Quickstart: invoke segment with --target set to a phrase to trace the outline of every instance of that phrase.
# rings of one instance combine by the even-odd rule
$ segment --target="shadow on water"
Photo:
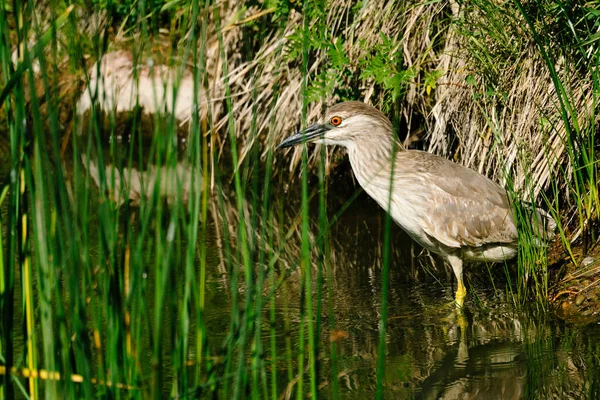
[[[467,280],[472,283],[466,312],[458,316],[449,305],[453,297],[452,274],[441,262],[418,249],[399,228],[393,227],[385,374],[385,398],[453,399],[592,398],[600,397],[600,329],[599,325],[579,326],[570,325],[536,309],[515,309],[506,289],[504,266],[474,265],[467,267]],[[373,398],[376,388],[382,274],[381,269],[384,214],[375,203],[362,194],[353,202],[329,231],[329,250],[330,270],[324,269],[321,286],[318,281],[319,254],[313,246],[313,298],[321,301],[319,349],[319,387],[324,399],[332,395],[332,374],[331,345],[336,345],[340,394],[342,398]],[[273,197],[273,208],[282,211],[282,217],[268,222],[271,229],[280,238],[278,259],[275,266],[279,285],[274,289],[266,284],[263,290],[262,328],[265,344],[270,339],[269,300],[275,298],[275,337],[279,386],[282,399],[294,391],[302,301],[299,268],[300,251],[299,204],[292,191],[281,198]],[[226,344],[231,335],[232,301],[229,270],[223,256],[224,228],[233,239],[239,217],[233,196],[225,194],[222,204],[224,212],[219,212],[216,196],[210,197],[209,218],[205,223],[209,228],[205,324],[207,329],[209,354],[217,360],[224,356]],[[164,315],[165,369],[173,365],[170,356],[178,314],[177,289],[168,303]],[[348,178],[334,177],[328,195],[328,212],[330,219],[355,190]],[[152,315],[155,275],[149,266],[143,276],[148,297],[148,316]],[[310,240],[314,245],[319,239],[318,213],[314,204],[311,208]],[[150,328],[142,328],[140,348],[151,350]],[[170,396],[172,371],[164,370],[164,395]],[[94,235],[98,216],[91,215],[90,235]],[[22,310],[15,310],[15,326],[21,326]],[[242,282],[237,290],[243,294],[245,289]],[[197,322],[193,316],[190,323],[193,328]],[[15,340],[23,346],[22,337]],[[100,242],[92,237],[90,243]]]

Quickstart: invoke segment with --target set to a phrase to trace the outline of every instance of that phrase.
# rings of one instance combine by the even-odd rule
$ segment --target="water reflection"
[[[438,260],[421,253],[401,230],[394,226],[392,233],[392,265],[390,276],[385,386],[386,398],[458,399],[593,398],[600,394],[600,330],[598,326],[579,327],[565,324],[543,310],[515,309],[507,292],[504,266],[474,265],[467,267],[466,276],[473,284],[473,295],[464,314],[455,313],[449,305],[453,299],[452,274]],[[320,320],[323,325],[320,334],[321,386],[324,399],[332,395],[332,363],[330,357],[331,342],[336,344],[340,391],[344,398],[373,398],[376,384],[379,323],[381,304],[381,269],[384,214],[367,196],[360,196],[330,230],[330,270],[323,266],[323,283],[319,285],[317,279],[321,259],[314,245],[312,254],[313,298],[322,300]],[[276,292],[278,332],[287,332],[286,338],[291,339],[293,349],[297,348],[301,303],[301,282],[297,268]],[[287,196],[282,227],[271,220],[274,232],[286,232],[287,241],[280,244],[278,267],[284,270],[294,269],[300,259],[298,217],[299,207]],[[339,210],[340,198],[349,198],[354,190],[339,182],[330,182],[337,190],[329,198],[330,216]],[[315,244],[319,238],[318,212],[312,210],[311,241]],[[278,344],[282,370],[285,370],[285,344],[282,339]],[[213,315],[215,335],[224,328]],[[213,304],[215,310],[229,309],[230,303]],[[229,289],[225,284],[213,290],[226,294]],[[226,296],[214,295],[214,299],[224,301]],[[236,224],[230,223],[232,237]],[[286,382],[287,375],[281,372],[282,381]],[[262,321],[269,321],[266,311]],[[265,325],[265,339],[269,331]],[[328,302],[328,289],[332,295]],[[509,271],[516,267],[507,265]]]

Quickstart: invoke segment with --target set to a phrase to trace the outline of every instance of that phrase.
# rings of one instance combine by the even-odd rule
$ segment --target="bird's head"
[[[305,142],[319,142],[329,145],[339,145],[350,148],[359,142],[366,142],[370,139],[380,140],[385,139],[393,139],[392,125],[387,117],[377,109],[364,103],[355,101],[350,101],[337,104],[328,109],[322,120],[287,138],[277,148],[287,148]]]

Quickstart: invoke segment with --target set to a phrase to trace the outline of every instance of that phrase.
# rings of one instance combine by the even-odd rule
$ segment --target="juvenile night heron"
[[[394,135],[392,125],[387,117],[375,108],[360,102],[351,101],[337,104],[328,110],[323,120],[284,140],[278,148],[290,147],[299,143],[318,141],[330,145],[346,146],[352,168],[359,183],[370,196],[391,215],[395,222],[423,247],[442,256],[450,264],[457,279],[456,303],[462,307],[467,292],[463,282],[463,260],[496,262],[512,258],[517,254],[518,234],[513,208],[505,190],[499,185],[477,172],[443,158],[426,152],[414,150],[404,150]],[[556,224],[548,213],[540,209],[530,209],[533,231],[544,240],[551,240]]]

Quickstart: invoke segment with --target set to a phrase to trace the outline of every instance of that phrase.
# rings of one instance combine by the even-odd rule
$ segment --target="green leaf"
[[[180,4],[183,0],[172,0],[165,3],[160,10],[161,12],[166,11],[170,9],[174,8]]]

